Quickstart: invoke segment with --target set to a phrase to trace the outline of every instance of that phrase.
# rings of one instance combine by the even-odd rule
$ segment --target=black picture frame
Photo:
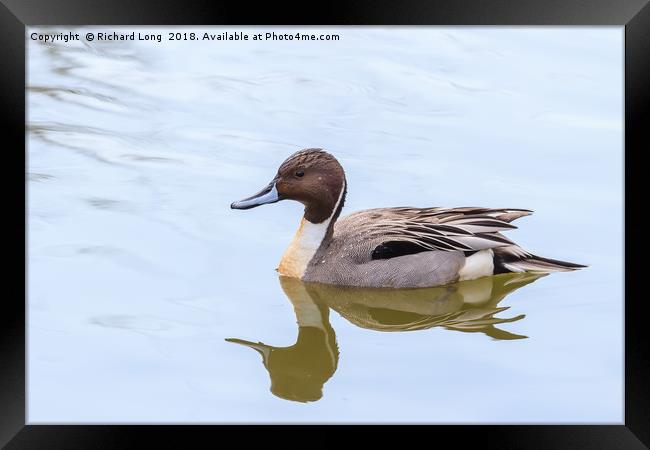
[[[26,238],[26,227],[25,76],[25,26],[46,25],[245,25],[251,24],[356,25],[617,25],[625,27],[625,196],[634,196],[638,180],[642,180],[642,164],[633,164],[634,157],[650,147],[644,113],[649,109],[648,82],[650,78],[650,7],[645,0],[574,0],[535,2],[528,0],[448,0],[432,2],[428,0],[335,2],[283,6],[273,1],[258,5],[198,1],[148,0],[144,1],[108,0],[0,0],[0,64],[4,155],[9,157],[10,170],[2,171],[3,198],[15,211],[4,213],[5,242],[9,242],[23,264],[5,259],[9,269],[18,272],[5,278],[9,282],[2,308],[0,409],[0,444],[12,449],[129,448],[147,447],[154,439],[165,447],[188,448],[188,441],[200,441],[211,448],[223,441],[219,426],[81,426],[25,425],[25,372]],[[640,248],[628,246],[628,242],[641,242],[642,226],[638,217],[642,200],[629,202],[634,208],[625,208],[625,417],[621,425],[503,425],[475,426],[447,425],[419,431],[430,443],[457,442],[499,449],[517,448],[546,449],[641,449],[650,445],[650,353],[642,309],[647,299],[642,293],[634,295],[644,264],[634,264]],[[407,445],[413,434],[392,433],[392,427],[376,427],[363,433],[368,437],[401,436],[400,441]],[[315,425],[303,425],[301,431],[317,433],[319,443],[325,443],[331,435]],[[248,442],[255,435],[239,431],[239,445]]]

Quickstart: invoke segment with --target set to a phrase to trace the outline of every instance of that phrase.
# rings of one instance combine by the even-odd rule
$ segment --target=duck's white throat
[[[300,225],[289,246],[285,252],[280,262],[278,269],[279,274],[286,276],[298,278],[302,278],[309,264],[325,237],[334,215],[338,209],[345,190],[345,182],[340,192],[339,197],[329,217],[321,223],[314,224],[303,217],[301,220]]]

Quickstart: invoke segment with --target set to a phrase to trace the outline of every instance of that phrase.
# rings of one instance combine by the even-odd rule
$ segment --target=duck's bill
[[[261,205],[273,203],[283,200],[278,193],[275,182],[272,182],[262,190],[252,196],[231,204],[231,209],[250,209]]]

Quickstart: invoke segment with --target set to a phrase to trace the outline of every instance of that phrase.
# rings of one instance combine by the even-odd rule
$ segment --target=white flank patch
[[[338,208],[345,190],[345,182],[341,190],[339,197],[329,217],[321,223],[315,224],[310,222],[303,217],[300,226],[293,239],[283,256],[278,267],[278,272],[282,275],[299,278],[303,276],[309,263],[320,246],[326,233],[333,216]]]
[[[466,258],[464,266],[459,272],[459,281],[471,280],[485,276],[493,275],[494,271],[493,252],[490,248],[485,250],[482,250]]]

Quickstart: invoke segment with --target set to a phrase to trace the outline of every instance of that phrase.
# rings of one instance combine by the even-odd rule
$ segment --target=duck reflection
[[[547,274],[514,273],[482,278],[434,288],[404,290],[349,288],[302,282],[296,278],[280,277],[281,287],[293,305],[298,325],[298,336],[295,344],[287,347],[278,347],[229,337],[227,341],[252,348],[260,354],[271,379],[271,392],[281,398],[294,401],[307,402],[320,400],[323,387],[336,371],[339,355],[335,332],[329,321],[330,308],[355,325],[372,330],[390,332],[423,330],[438,326],[451,330],[482,333],[494,339],[503,340],[523,339],[527,337],[499,329],[497,325],[522,319],[525,315],[499,319],[495,315],[510,308],[497,306],[507,295]]]

